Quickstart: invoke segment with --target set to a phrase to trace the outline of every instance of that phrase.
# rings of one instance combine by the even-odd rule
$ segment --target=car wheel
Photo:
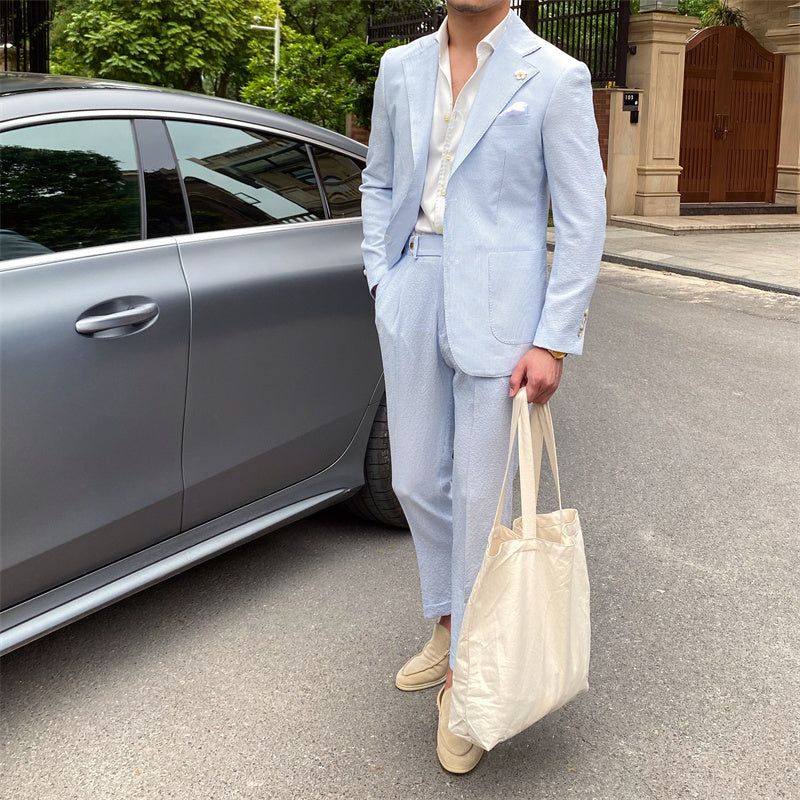
[[[365,457],[365,484],[359,492],[344,502],[348,510],[362,518],[383,524],[401,528],[408,528],[406,518],[399,502],[392,488],[392,478],[386,403],[385,398],[381,402],[372,426]]]

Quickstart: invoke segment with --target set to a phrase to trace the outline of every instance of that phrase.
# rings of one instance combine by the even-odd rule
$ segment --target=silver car
[[[216,98],[95,80],[0,72],[0,568],[0,654],[247,540],[343,499],[376,521],[402,526],[405,520],[391,489],[382,368],[360,251],[360,176],[366,149],[348,138],[283,115]]]

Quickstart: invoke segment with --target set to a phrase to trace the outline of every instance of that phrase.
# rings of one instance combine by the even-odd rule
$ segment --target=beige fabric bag
[[[555,444],[549,405],[535,405],[529,418],[525,387],[515,397],[507,466],[493,527],[478,577],[470,595],[457,646],[450,716],[450,730],[487,750],[518,733],[588,688],[590,645],[589,583],[578,511],[562,508]],[[522,516],[514,521],[511,530],[500,523],[515,437],[519,444]],[[543,441],[547,447],[558,496],[559,511],[537,515],[537,498]]]

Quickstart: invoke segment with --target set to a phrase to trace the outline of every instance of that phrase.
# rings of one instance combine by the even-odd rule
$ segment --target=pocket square
[[[499,117],[503,118],[524,116],[528,115],[528,104],[522,101],[518,101],[508,106],[500,113]]]

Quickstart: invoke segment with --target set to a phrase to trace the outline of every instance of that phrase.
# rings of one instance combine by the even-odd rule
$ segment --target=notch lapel
[[[465,129],[456,154],[451,176],[483,136],[497,116],[507,105],[519,89],[538,74],[539,69],[526,57],[540,48],[524,24],[514,13],[509,21],[508,29],[490,59],[465,125]]]
[[[410,138],[413,161],[413,173],[415,177],[422,171],[423,177],[428,154],[439,65],[439,45],[431,35],[420,41],[420,49],[414,49],[404,57],[402,62],[409,108]]]

